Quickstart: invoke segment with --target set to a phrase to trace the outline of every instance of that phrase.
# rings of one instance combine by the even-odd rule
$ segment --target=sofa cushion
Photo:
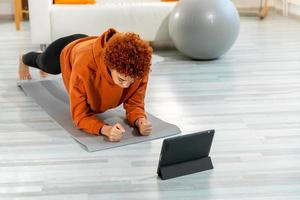
[[[168,30],[168,17],[177,3],[147,2],[149,3],[141,3],[131,4],[132,3],[113,4],[77,5],[59,5],[57,4],[52,6],[50,15],[51,27],[51,36],[52,40],[71,34],[78,33],[83,33],[89,35],[98,35],[109,28],[114,28],[122,32],[135,32],[141,35],[143,39],[150,41],[162,40],[166,41],[170,40]],[[68,28],[65,27],[67,23]]]
[[[96,2],[96,0],[54,0],[54,4],[95,4]]]
[[[125,4],[131,3],[129,4],[134,3],[132,4],[141,3],[157,2],[159,2],[162,0],[97,0],[97,3],[102,4],[122,4],[127,3]]]

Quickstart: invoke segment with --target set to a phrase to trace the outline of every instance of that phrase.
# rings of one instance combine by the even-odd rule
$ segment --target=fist
[[[121,124],[117,123],[116,124],[112,126],[106,125],[105,124],[101,130],[101,133],[107,137],[109,141],[114,142],[119,142],[122,138],[123,134],[125,131],[125,130]]]
[[[151,131],[152,133],[152,125],[150,121],[149,121],[145,118],[140,118],[136,120],[136,123],[135,123],[138,128],[139,131],[141,135],[147,136],[150,135]]]

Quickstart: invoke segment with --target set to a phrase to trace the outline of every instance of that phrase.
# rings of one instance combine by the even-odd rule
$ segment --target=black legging
[[[58,39],[53,42],[46,48],[44,52],[40,53],[41,52],[30,52],[26,54],[23,55],[22,60],[24,64],[29,66],[32,67],[37,68],[47,73],[56,75],[61,73],[60,60],[60,54],[64,47],[71,42],[77,39],[84,38],[82,37],[87,37],[87,35],[81,34],[76,34],[72,35],[61,38]]]

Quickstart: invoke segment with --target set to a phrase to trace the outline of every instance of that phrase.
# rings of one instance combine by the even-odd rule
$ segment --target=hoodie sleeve
[[[130,126],[134,126],[135,121],[139,118],[143,117],[147,118],[147,116],[144,107],[144,103],[145,95],[147,87],[148,79],[148,75],[145,77],[144,77],[139,86],[132,96],[128,98],[128,99],[124,101],[123,106],[126,111],[126,117],[130,125]]]
[[[73,122],[77,128],[94,135],[100,135],[100,131],[103,126],[105,123],[99,119],[97,118],[96,113],[93,112],[90,108],[87,102],[87,97],[84,86],[83,82],[79,76],[76,73],[72,73],[69,87],[70,109],[71,115]]]

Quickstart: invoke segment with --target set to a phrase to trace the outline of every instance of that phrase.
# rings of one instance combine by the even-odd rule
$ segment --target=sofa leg
[[[43,51],[46,49],[46,44],[40,44],[40,50]]]

